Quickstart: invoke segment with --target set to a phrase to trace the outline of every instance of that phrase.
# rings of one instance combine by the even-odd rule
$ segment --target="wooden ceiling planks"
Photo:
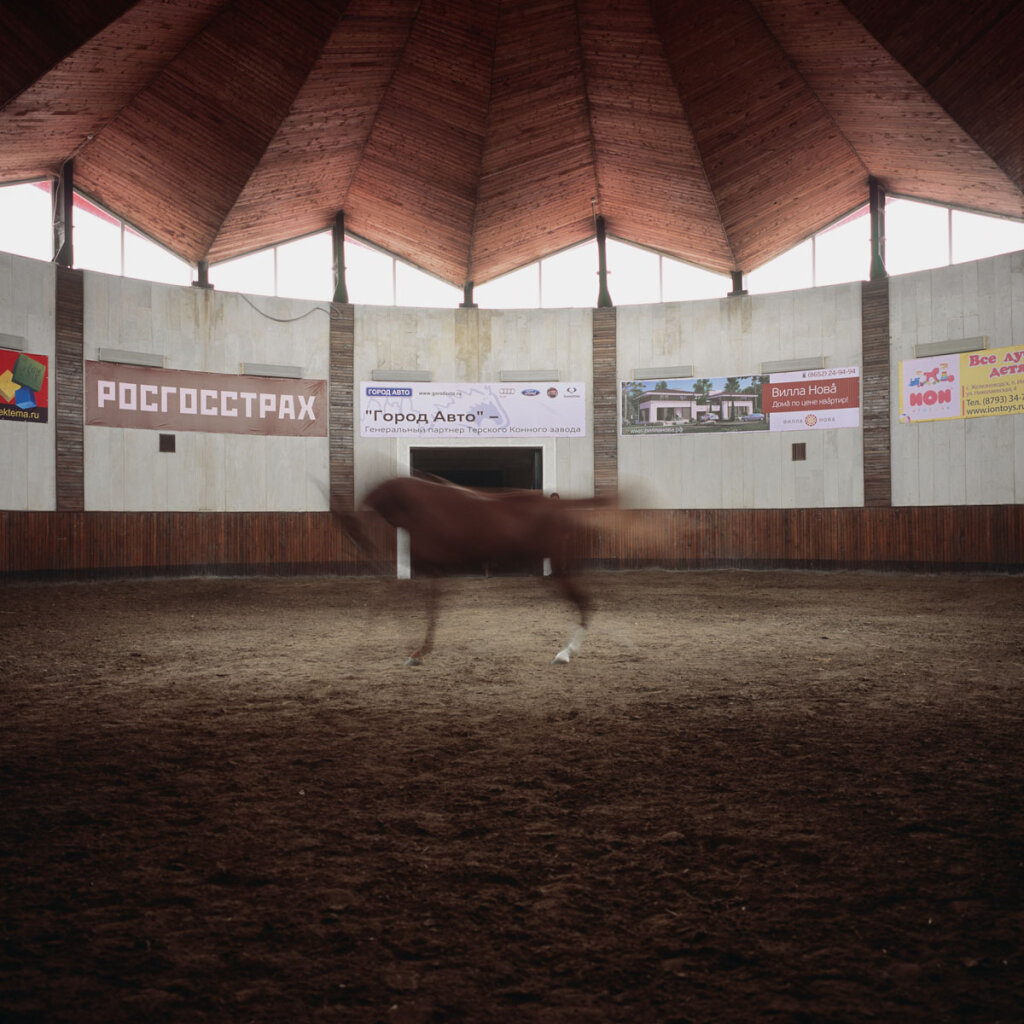
[[[469,280],[484,281],[545,255],[594,236],[594,213],[591,201],[598,194],[577,22],[573,5],[541,0],[506,0],[502,3],[498,38],[494,54],[489,121],[481,168]]]
[[[702,165],[702,159],[674,83],[654,21],[649,0],[595,0],[580,7],[582,49],[598,179],[598,212],[605,216],[609,234],[721,272],[728,272],[736,264]]]
[[[8,181],[58,173],[62,164],[82,149],[114,119],[131,97],[143,91],[171,59],[199,33],[225,0],[199,0],[187,6],[171,7],[155,24],[154,13],[165,5],[150,0],[134,5],[123,17],[106,24],[68,53],[6,104],[0,104],[0,147],[3,179]],[[110,14],[127,4],[104,4]],[[73,45],[60,34],[63,45]],[[0,66],[6,65],[6,52]]]
[[[223,259],[286,239],[322,230],[344,206],[382,102],[408,40],[419,0],[399,0],[384,6],[376,0],[353,0],[338,20],[293,105],[245,185],[209,252],[210,261]],[[365,222],[362,230],[373,230]]]
[[[927,4],[906,0],[846,0],[850,10],[891,54],[989,155],[1018,189],[1024,188],[1024,7],[1020,0],[934,0]],[[1019,200],[1016,209],[1003,211],[1016,216],[1024,216],[1024,205]]]
[[[490,2],[423,0],[398,67],[380,107],[344,205],[347,228],[459,286],[465,280],[491,86],[490,74],[497,3]]]
[[[240,0],[227,7],[169,63],[145,90],[135,96],[76,159],[76,184],[131,221],[145,227],[153,237],[193,262],[205,259],[223,223],[306,78],[337,15],[310,0],[286,8],[266,0]]]
[[[713,270],[752,270],[865,201],[869,174],[894,193],[1024,218],[1024,4],[1017,0],[933,0],[718,0],[336,0],[94,0],[48,0],[47,6],[3,5],[0,23],[8,41],[0,67],[0,183],[53,174],[73,156],[78,187],[192,262],[219,260],[329,227],[342,208],[349,230],[454,283],[484,281],[594,235],[594,214],[603,214],[610,234]]]
[[[704,157],[704,168],[739,270],[748,271],[771,259],[866,199],[868,171],[747,0],[720,0],[714,5],[682,5],[660,0],[653,5],[667,56],[697,144]]]
[[[132,0],[78,0],[60,4],[57,12],[50,3],[0,4],[0,38],[6,41],[0,67],[0,109],[111,24],[132,6]]]
[[[761,16],[866,167],[888,192],[968,207],[1019,214],[1020,193],[987,154],[855,18],[840,0],[753,0]]]

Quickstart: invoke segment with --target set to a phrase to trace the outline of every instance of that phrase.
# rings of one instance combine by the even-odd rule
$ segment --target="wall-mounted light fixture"
[[[371,371],[371,379],[375,381],[416,382],[428,382],[432,380],[432,373],[428,370],[402,369],[391,369],[379,368]]]
[[[9,350],[22,351],[25,346],[25,338],[10,334],[0,333],[0,349],[5,349]]]
[[[303,378],[303,369],[299,366],[242,362],[240,372],[244,375],[251,375],[267,377],[294,378]]]
[[[100,347],[99,356],[100,361],[162,368],[164,364],[164,356],[160,354],[107,348]]]
[[[816,356],[770,361],[762,361],[760,365],[760,373],[763,374],[794,372],[823,369],[825,365],[825,356]]]
[[[943,341],[919,343],[915,345],[914,353],[917,358],[982,350],[988,347],[988,336],[979,336],[963,339],[952,339]]]
[[[525,370],[499,370],[499,382],[539,382],[560,381],[560,372],[556,369],[529,369]]]
[[[685,379],[694,378],[694,369],[693,364],[687,365],[646,367],[633,368],[631,380],[654,380]]]

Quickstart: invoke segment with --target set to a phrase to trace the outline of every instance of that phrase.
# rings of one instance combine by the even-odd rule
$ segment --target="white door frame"
[[[458,448],[540,448],[542,452],[542,491],[546,496],[557,490],[555,459],[555,438],[507,439],[483,439],[470,441],[463,439],[418,439],[398,438],[397,442],[396,461],[396,475],[408,477],[411,473],[411,448],[435,447]],[[399,579],[411,579],[411,560],[408,532],[399,528],[397,536],[396,574]]]

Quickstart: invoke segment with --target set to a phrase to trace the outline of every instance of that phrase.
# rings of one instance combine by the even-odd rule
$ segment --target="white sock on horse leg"
[[[553,660],[553,663],[560,664],[566,664],[570,662],[571,658],[577,654],[582,647],[582,643],[586,633],[586,627],[578,627],[569,642],[569,644],[558,653]]]

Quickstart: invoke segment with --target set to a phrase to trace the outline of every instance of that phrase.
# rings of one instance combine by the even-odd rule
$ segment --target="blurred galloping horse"
[[[550,558],[552,576],[564,596],[576,607],[580,621],[566,646],[553,659],[556,664],[566,664],[579,650],[587,627],[591,608],[589,596],[572,571],[574,543],[584,525],[580,513],[610,504],[598,499],[563,500],[544,496],[539,490],[486,491],[455,485],[435,477],[418,476],[391,478],[369,491],[361,506],[378,514],[391,525],[408,531],[411,555],[418,569],[432,580],[427,591],[427,630],[423,641],[405,663],[416,666],[432,650],[438,609],[438,577],[486,564],[500,567],[527,559]],[[336,513],[354,542],[366,548],[366,540],[355,515]]]

